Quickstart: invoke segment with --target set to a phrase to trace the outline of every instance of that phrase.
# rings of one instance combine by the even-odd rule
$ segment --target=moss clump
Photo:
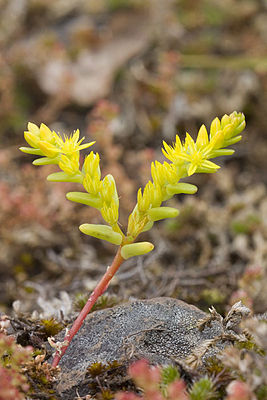
[[[50,319],[43,319],[40,321],[41,327],[41,331],[45,336],[46,338],[57,335],[63,328],[64,330],[64,325],[53,318],[48,318]]]

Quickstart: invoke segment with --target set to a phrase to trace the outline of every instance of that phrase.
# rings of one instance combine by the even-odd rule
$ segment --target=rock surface
[[[208,314],[193,306],[172,298],[157,298],[150,300],[140,300],[124,304],[113,308],[95,312],[89,315],[60,362],[61,372],[58,389],[64,400],[73,399],[78,392],[80,396],[88,395],[88,380],[86,376],[87,369],[90,364],[97,362],[107,363],[116,360],[120,363],[126,364],[138,358],[147,358],[151,362],[164,364],[173,362],[173,358],[181,360],[190,355],[195,348],[199,346],[206,340],[214,338],[222,333],[222,326],[216,321],[212,322],[210,326],[201,331],[197,328],[197,322]]]

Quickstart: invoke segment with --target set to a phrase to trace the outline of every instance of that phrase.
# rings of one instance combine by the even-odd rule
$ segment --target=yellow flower
[[[182,163],[187,162],[187,172],[189,176],[195,173],[197,169],[205,170],[205,172],[214,172],[220,167],[214,163],[207,160],[208,156],[208,151],[205,151],[209,145],[207,141],[206,128],[201,128],[196,144],[191,136],[187,132],[184,146],[181,145],[179,141],[176,140],[176,143],[173,148],[169,146],[164,143],[165,151],[163,150],[164,155],[172,161],[177,166]]]
[[[176,141],[173,145],[173,147],[169,145],[164,141],[163,140],[163,144],[164,148],[162,148],[162,152],[167,159],[168,159],[176,165],[178,166],[183,164],[183,159],[179,158],[179,155],[183,153],[184,150],[180,139],[178,135],[176,135]]]
[[[65,134],[63,138],[54,132],[54,136],[56,145],[58,146],[58,150],[57,151],[66,155],[72,154],[83,149],[87,148],[91,146],[95,143],[95,141],[81,145],[81,143],[84,139],[85,137],[79,140],[79,135],[80,133],[78,128],[69,138]]]

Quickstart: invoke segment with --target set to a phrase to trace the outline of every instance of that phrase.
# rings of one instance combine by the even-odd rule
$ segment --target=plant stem
[[[83,322],[87,315],[90,311],[97,300],[103,293],[107,288],[109,283],[124,260],[121,255],[121,248],[120,246],[111,265],[107,269],[104,275],[97,285],[95,289],[90,296],[87,302],[74,322],[70,330],[66,335],[64,339],[65,345],[59,350],[57,350],[52,363],[52,367],[56,367],[67,349],[71,341],[75,335],[79,330]]]

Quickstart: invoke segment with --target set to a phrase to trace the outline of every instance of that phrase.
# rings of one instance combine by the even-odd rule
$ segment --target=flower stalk
[[[107,269],[105,273],[88,299],[85,305],[76,319],[73,324],[71,328],[64,338],[65,345],[60,349],[56,351],[56,353],[53,358],[52,367],[56,367],[60,361],[62,357],[66,351],[71,341],[76,334],[79,330],[82,325],[84,320],[96,302],[99,297],[104,293],[108,286],[111,280],[117,271],[124,260],[121,255],[121,248],[120,246],[117,252],[111,265]]]

